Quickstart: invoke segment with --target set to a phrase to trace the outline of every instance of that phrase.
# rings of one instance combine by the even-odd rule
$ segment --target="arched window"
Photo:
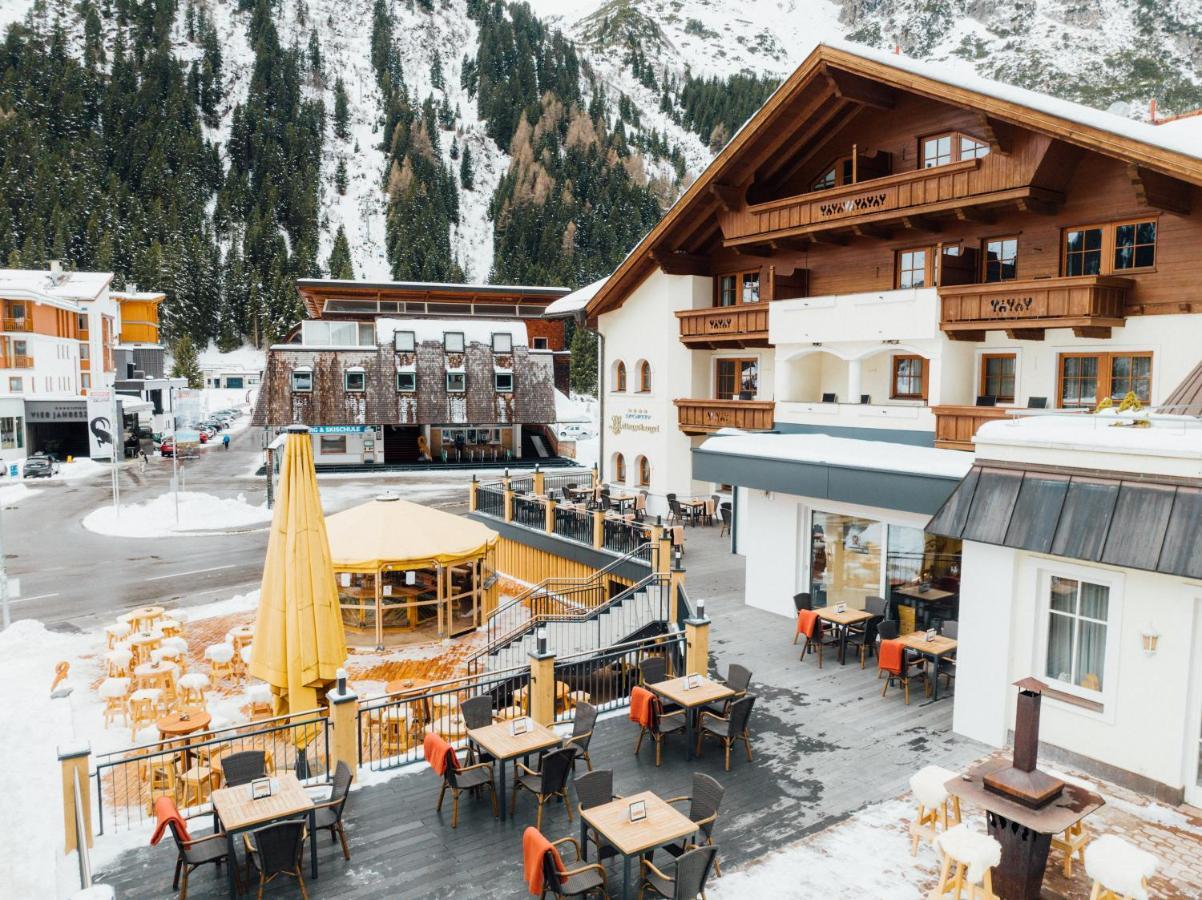
[[[651,368],[648,361],[643,360],[638,363],[638,391],[642,393],[647,393],[651,391]]]
[[[637,482],[638,486],[649,486],[651,479],[651,467],[649,459],[645,456],[639,456],[637,462]]]
[[[627,376],[625,364],[620,359],[616,364],[614,378],[614,391],[619,392],[625,392],[627,388]]]
[[[615,453],[613,460],[613,479],[618,483],[626,483],[626,466],[624,456],[620,453]]]

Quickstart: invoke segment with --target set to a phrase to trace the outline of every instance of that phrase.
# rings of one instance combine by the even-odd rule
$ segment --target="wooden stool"
[[[931,765],[925,767],[910,778],[910,787],[918,803],[916,818],[910,823],[909,832],[912,838],[911,856],[916,855],[919,842],[924,839],[934,845],[941,828],[945,833],[951,825],[958,825],[961,821],[959,797],[951,797],[952,810],[949,818],[949,795],[945,786],[948,781],[956,777],[956,773],[938,766]]]
[[[197,672],[181,676],[177,682],[180,692],[180,701],[183,706],[205,707],[205,692],[209,685],[209,677],[201,673]]]
[[[993,838],[983,833],[972,831],[967,825],[959,824],[940,834],[936,840],[936,845],[944,855],[939,883],[927,897],[932,900],[950,895],[960,900],[963,895],[969,900],[999,900],[992,890],[991,871],[1001,861],[1001,845]]]
[[[158,688],[144,688],[133,692],[129,698],[128,707],[131,732],[131,741],[136,741],[136,735],[140,728],[154,725],[162,711],[162,690]]]
[[[1147,881],[1158,869],[1158,860],[1155,856],[1114,835],[1104,834],[1091,841],[1085,849],[1084,860],[1086,871],[1093,882],[1090,900],[1148,900]]]
[[[129,678],[115,678],[109,677],[101,684],[98,695],[105,700],[104,715],[105,727],[109,727],[113,719],[118,716],[122,717],[124,724],[128,727],[130,723],[127,697],[130,683]]]
[[[249,700],[249,712],[250,716],[262,715],[271,716],[274,711],[274,697],[269,684],[257,682],[248,686],[247,692]]]
[[[215,644],[206,648],[205,657],[210,661],[210,674],[214,681],[222,677],[235,677],[232,661],[234,657],[234,651],[231,644]]]
[[[149,797],[147,806],[152,816],[155,800],[160,796],[169,796],[177,800],[177,786],[176,757],[172,755],[154,757],[139,764],[139,772],[142,782],[149,786]]]
[[[197,764],[190,768],[180,776],[179,780],[182,797],[182,806],[186,807],[194,805],[199,806],[207,800],[213,786],[214,773],[211,768],[205,765]]]
[[[1062,835],[1051,837],[1051,847],[1065,852],[1062,864],[1062,871],[1065,878],[1072,879],[1072,866],[1074,854],[1078,855],[1081,865],[1085,864],[1085,849],[1092,836],[1087,832],[1081,820],[1067,829]]]
[[[119,646],[106,653],[105,657],[107,664],[108,676],[112,678],[128,677],[131,671],[134,655],[132,651],[126,648]]]
[[[105,627],[106,641],[107,649],[112,650],[128,637],[132,629],[128,623],[119,622]]]
[[[167,618],[159,621],[158,626],[160,632],[164,638],[179,637],[182,631],[182,625],[177,619],[171,618]]]

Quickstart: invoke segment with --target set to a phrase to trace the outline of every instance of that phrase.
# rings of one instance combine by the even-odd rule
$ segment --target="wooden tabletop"
[[[702,676],[697,687],[690,689],[687,686],[688,675],[655,684],[646,685],[650,690],[682,707],[691,708],[707,704],[714,701],[722,700],[735,695],[736,691],[725,685]]]
[[[895,592],[914,599],[926,602],[939,602],[955,596],[954,593],[932,587],[923,592],[916,584],[910,586],[898,587],[894,588]]]
[[[581,811],[582,818],[625,856],[631,856],[675,841],[693,834],[698,830],[698,825],[651,791],[645,791]],[[647,816],[636,822],[630,822],[629,805],[637,801],[645,801]]]
[[[560,737],[552,730],[530,720],[528,731],[517,736],[512,733],[513,721],[505,721],[467,731],[469,739],[498,760],[507,760],[557,746],[561,743]]]
[[[834,606],[816,608],[814,612],[822,619],[840,625],[846,626],[874,619],[875,615],[864,610],[849,608],[839,613]]]
[[[937,635],[931,641],[925,640],[925,631],[916,631],[896,638],[898,642],[909,648],[921,653],[937,657],[941,657],[957,649],[957,641],[941,635]]]
[[[1103,805],[1106,801],[1099,795],[1072,784],[1066,784],[1063,791],[1054,801],[1039,809],[1031,809],[986,789],[983,782],[984,776],[1010,766],[1012,761],[1006,757],[987,761],[963,774],[969,777],[958,776],[946,782],[945,786],[949,793],[981,808],[995,813],[1042,834],[1059,834]]]
[[[704,498],[695,497],[678,501],[683,505],[693,507],[704,506],[708,503],[710,498]]]
[[[293,773],[285,772],[272,778],[273,787],[272,796],[257,800],[251,799],[251,783],[212,791],[211,800],[224,828],[228,831],[234,831],[309,812],[314,806],[313,800],[306,794],[299,781]]]
[[[166,662],[152,663],[142,663],[134,668],[134,675],[138,677],[151,677],[159,675],[173,674],[178,674],[179,668],[178,664],[171,662]]]
[[[157,642],[161,642],[163,636],[158,632],[135,632],[127,638],[127,643],[142,645]]]
[[[207,728],[212,718],[208,712],[200,711],[189,712],[186,720],[181,718],[182,714],[176,714],[159,719],[156,723],[157,730],[164,736],[177,736],[190,734]]]
[[[253,637],[255,629],[253,625],[245,624],[234,627],[231,631],[232,634],[237,637]]]
[[[128,622],[141,619],[152,619],[162,617],[165,612],[165,608],[160,606],[149,606],[133,610],[120,616],[119,620],[123,622]]]
[[[413,678],[405,678],[388,682],[385,687],[386,694],[400,694],[405,695],[423,692],[428,687],[435,682],[427,679]]]

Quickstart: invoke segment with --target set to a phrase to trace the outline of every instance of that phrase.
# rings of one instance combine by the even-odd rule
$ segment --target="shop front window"
[[[812,515],[810,561],[810,591],[814,607],[846,603],[850,608],[863,609],[866,596],[879,595],[881,580],[881,556],[882,524],[872,520],[834,513],[814,511]]]
[[[926,533],[920,528],[889,524],[887,537],[886,572],[886,598],[896,613],[900,631],[906,633],[915,629],[935,626],[941,621],[957,618],[960,580],[961,540]]]

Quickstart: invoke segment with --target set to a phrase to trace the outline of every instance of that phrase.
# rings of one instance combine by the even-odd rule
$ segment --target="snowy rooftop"
[[[114,277],[112,272],[71,272],[65,271],[56,273],[46,270],[0,269],[0,293],[6,289],[29,291],[59,299],[76,300],[94,300],[108,287]]]
[[[414,282],[398,281],[367,281],[351,279],[299,279],[297,283],[299,287],[313,287],[378,288],[402,291],[445,291],[457,293],[480,294],[509,294],[520,293],[534,295],[563,295],[568,289],[564,287],[552,286],[514,285],[471,283]]]
[[[377,330],[377,340],[381,343],[392,344],[394,332],[414,331],[416,343],[431,341],[442,342],[445,333],[462,333],[466,344],[478,343],[491,344],[493,334],[510,334],[514,346],[524,346],[528,344],[526,324],[520,320],[505,319],[493,320],[459,318],[455,319],[377,318],[375,322]]]
[[[262,372],[265,367],[265,352],[256,348],[245,345],[229,352],[221,352],[214,343],[210,344],[198,354],[198,366],[204,370],[217,370],[233,372]]]
[[[584,309],[588,303],[598,292],[608,280],[608,275],[549,304],[544,312],[544,316],[550,318],[565,317]]]
[[[700,445],[704,452],[796,462],[825,464],[834,466],[955,478],[962,478],[972,466],[972,456],[964,452],[883,442],[831,437],[823,434],[788,434],[739,432],[734,430],[718,432]]]
[[[1040,448],[1076,452],[1085,451],[1114,454],[1202,459],[1202,420],[1189,416],[1155,415],[1146,418],[1151,427],[1131,427],[1134,416],[1122,416],[1110,410],[1096,414],[1076,414],[1009,417],[988,422],[979,429],[976,438],[978,456],[989,457],[995,455],[982,448],[996,446],[1032,449]]]
[[[162,292],[146,291],[129,292],[123,291],[113,291],[110,295],[113,299],[146,302],[160,301],[164,300],[166,295]]]

